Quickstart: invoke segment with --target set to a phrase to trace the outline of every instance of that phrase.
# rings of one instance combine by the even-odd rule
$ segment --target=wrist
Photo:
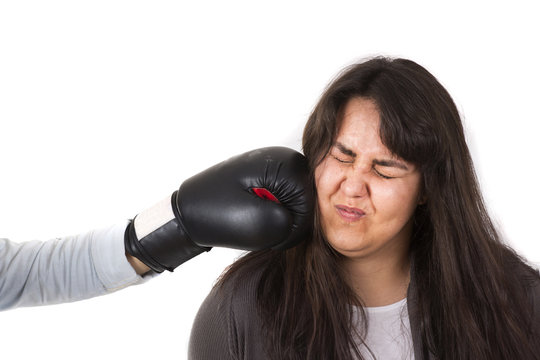
[[[151,269],[141,261],[128,253],[126,253],[126,257],[128,261],[138,275],[143,275],[150,271]]]
[[[152,207],[140,213],[128,226],[125,233],[125,247],[126,253],[137,259],[155,272],[160,273],[165,270],[172,271],[178,266],[184,262],[211,248],[203,247],[197,245],[191,241],[182,224],[178,213],[173,205],[176,201],[176,191],[172,195],[161,201]]]

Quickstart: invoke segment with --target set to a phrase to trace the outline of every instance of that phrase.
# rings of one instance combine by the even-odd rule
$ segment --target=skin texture
[[[331,150],[316,169],[315,176],[323,230],[327,240],[334,249],[345,256],[345,264],[354,287],[368,306],[383,306],[405,297],[409,278],[408,252],[412,226],[412,216],[421,199],[420,185],[421,175],[414,165],[396,157],[382,144],[379,134],[379,113],[376,105],[372,100],[358,97],[349,100],[343,110],[343,121]]]
[[[150,268],[136,258],[126,253],[126,257],[128,261],[138,275],[143,275],[149,271],[150,271]]]

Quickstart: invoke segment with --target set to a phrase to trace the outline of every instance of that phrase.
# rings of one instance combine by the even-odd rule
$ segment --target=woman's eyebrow
[[[335,145],[338,149],[340,151],[345,155],[355,158],[357,155],[355,152],[348,148],[346,146],[339,142],[336,142]]]
[[[387,159],[389,160],[379,160],[375,159],[374,161],[373,159],[373,164],[385,167],[394,167],[402,169],[406,171],[410,169],[403,163],[395,160]]]

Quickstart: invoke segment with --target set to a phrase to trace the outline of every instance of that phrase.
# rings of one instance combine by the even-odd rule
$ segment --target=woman
[[[310,117],[304,130],[303,149],[311,167],[319,203],[313,234],[305,243],[284,252],[253,252],[236,261],[220,280],[202,306],[194,325],[190,347],[191,359],[538,359],[540,355],[540,275],[502,241],[489,217],[482,199],[456,107],[446,90],[427,70],[412,61],[401,59],[374,58],[346,69],[326,90]]]

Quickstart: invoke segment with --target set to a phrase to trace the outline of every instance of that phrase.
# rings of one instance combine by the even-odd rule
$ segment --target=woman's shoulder
[[[263,261],[261,262],[256,253],[250,253],[236,261],[226,270],[214,287],[211,295],[218,297],[224,301],[233,308],[243,309],[243,313],[248,308],[252,308],[256,306],[257,298],[257,291],[264,273],[268,268],[268,263]]]
[[[254,269],[254,270],[243,272],[236,271],[232,273],[226,272],[213,288],[208,297],[218,300],[221,306],[226,306],[233,312],[236,317],[249,314],[256,309],[257,301],[257,291],[264,269]]]
[[[262,338],[261,331],[262,325],[257,308],[257,288],[265,268],[256,268],[245,271],[249,267],[238,267],[233,264],[232,268],[227,270],[211,291],[202,304],[195,319],[192,329],[189,350],[189,359],[259,359],[262,353]]]

